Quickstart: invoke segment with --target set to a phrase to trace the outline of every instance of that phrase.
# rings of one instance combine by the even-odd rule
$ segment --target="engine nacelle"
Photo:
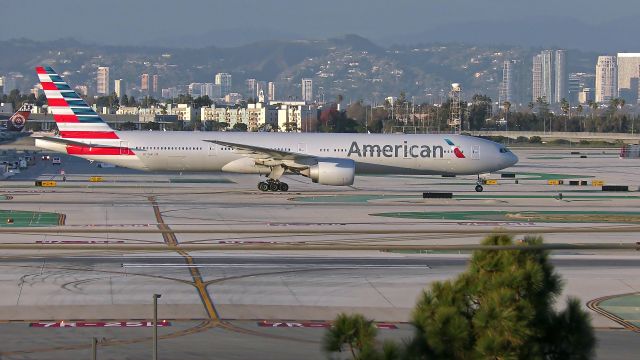
[[[353,185],[355,174],[355,162],[350,159],[328,158],[323,159],[319,159],[315,165],[310,166],[308,170],[302,173],[312,179],[313,182],[325,185],[344,186]]]

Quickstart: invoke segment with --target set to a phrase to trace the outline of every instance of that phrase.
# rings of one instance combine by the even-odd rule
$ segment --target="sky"
[[[0,0],[0,40],[23,37],[35,40],[52,40],[62,38],[70,38],[102,44],[128,45],[176,43],[230,46],[257,40],[303,38],[320,39],[347,34],[358,34],[379,43],[406,42],[448,40],[464,40],[466,35],[475,42],[479,34],[496,42],[512,42],[520,40],[507,36],[515,26],[515,34],[524,33],[522,40],[527,45],[543,45],[534,42],[551,42],[560,34],[565,37],[562,41],[571,42],[573,37],[580,37],[580,27],[602,35],[602,39],[618,37],[634,39],[636,34],[627,34],[627,27],[620,28],[620,24],[626,21],[637,24],[640,8],[638,0],[505,0],[226,0],[109,0],[105,1],[87,0]],[[563,34],[565,23],[570,34]]]

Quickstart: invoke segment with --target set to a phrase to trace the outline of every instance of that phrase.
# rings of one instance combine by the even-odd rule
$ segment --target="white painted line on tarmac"
[[[240,268],[280,268],[293,267],[316,268],[332,268],[347,269],[370,268],[392,268],[415,269],[432,269],[427,265],[420,266],[414,265],[371,265],[367,264],[361,265],[349,265],[329,264],[325,265],[317,264],[204,264],[200,265],[178,264],[122,264],[122,268],[225,268],[229,267]]]

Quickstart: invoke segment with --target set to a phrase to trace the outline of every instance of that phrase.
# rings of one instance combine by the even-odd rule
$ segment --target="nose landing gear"
[[[475,191],[477,192],[481,192],[483,191],[483,187],[482,185],[483,183],[480,177],[480,175],[478,175],[478,178],[476,182]]]
[[[283,182],[281,182],[278,180],[268,179],[265,183],[265,181],[258,183],[258,189],[261,191],[265,192],[269,191],[276,192],[280,191],[283,192],[287,192],[289,188],[288,184]]]

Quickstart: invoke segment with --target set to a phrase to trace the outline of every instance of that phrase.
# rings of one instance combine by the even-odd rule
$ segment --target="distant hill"
[[[300,81],[302,77],[314,78],[314,93],[331,100],[341,93],[347,102],[360,99],[382,101],[385,96],[397,96],[402,90],[409,96],[434,100],[442,93],[447,92],[451,82],[461,83],[465,94],[484,93],[496,98],[501,75],[501,63],[508,59],[523,59],[528,65],[537,49],[508,46],[482,45],[471,46],[459,43],[428,43],[409,45],[380,46],[365,38],[355,35],[346,36],[319,40],[268,40],[232,47],[175,48],[168,47],[108,46],[80,42],[72,39],[43,42],[20,39],[0,41],[0,75],[18,71],[25,76],[22,86],[27,89],[37,82],[33,67],[43,64],[52,65],[74,85],[85,84],[95,90],[95,71],[98,66],[111,66],[111,79],[125,79],[134,93],[142,73],[159,74],[161,88],[198,82],[213,82],[215,73],[226,72],[233,74],[234,91],[245,92],[244,80],[248,78],[276,82],[278,97],[282,99],[300,97]],[[569,71],[593,72],[596,54],[577,51],[569,51]],[[530,79],[530,73],[524,73],[523,78]]]

